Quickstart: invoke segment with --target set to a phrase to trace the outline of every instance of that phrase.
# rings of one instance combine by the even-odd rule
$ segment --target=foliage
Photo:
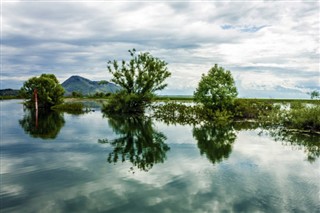
[[[158,120],[160,120],[168,124],[173,124],[177,123],[182,124],[193,124],[197,122],[197,115],[196,110],[197,112],[197,106],[193,107],[194,106],[188,106],[184,104],[180,104],[175,102],[167,102],[167,103],[159,105],[153,106],[153,117],[154,117]]]
[[[232,109],[234,117],[234,118],[239,119],[257,119],[261,117],[262,116],[267,116],[271,111],[276,109],[280,107],[278,106],[273,104],[272,102],[260,101],[256,99],[250,99],[252,100],[246,99],[236,99],[234,102],[234,108]]]
[[[51,109],[57,111],[62,112],[66,112],[72,114],[80,114],[84,113],[84,105],[83,103],[75,102],[71,103],[69,102],[70,103],[65,103],[53,106]]]
[[[159,59],[154,57],[148,53],[141,53],[136,56],[136,49],[129,50],[131,60],[127,62],[123,60],[120,64],[116,61],[108,61],[108,71],[113,75],[112,82],[122,87],[121,91],[110,96],[110,100],[104,108],[105,111],[113,111],[122,113],[125,112],[143,112],[145,108],[151,103],[156,91],[164,89],[167,85],[163,82],[172,74],[167,69],[167,63]]]
[[[35,110],[25,109],[25,113],[24,116],[19,122],[24,131],[32,136],[32,137],[37,138],[48,139],[52,139],[56,138],[59,133],[61,128],[64,126],[65,122],[63,115],[59,113],[58,112],[41,109],[38,110],[38,115],[36,115],[36,111]]]
[[[89,95],[89,98],[107,98],[113,93],[108,92],[104,93],[105,92],[97,92],[91,95]]]
[[[153,125],[151,118],[146,117],[142,116],[128,116],[110,115],[104,114],[104,116],[107,116],[109,120],[109,124],[113,129],[114,131],[119,137],[113,140],[105,139],[99,139],[98,142],[101,143],[105,143],[109,144],[113,147],[113,151],[108,155],[108,163],[115,163],[119,161],[129,161],[140,170],[147,171],[151,169],[155,163],[162,163],[166,158],[166,152],[171,148],[165,143],[166,137],[163,133],[154,130]]]
[[[115,113],[135,113],[139,114],[144,112],[146,106],[148,106],[152,99],[152,95],[151,94],[142,96],[138,95],[139,94],[131,93],[129,94],[122,90],[122,91],[116,93],[111,95],[107,103],[103,107],[102,111],[104,112]]]
[[[194,93],[194,100],[198,103],[202,103],[205,107],[213,110],[213,111],[218,109],[221,110],[226,109],[230,109],[233,104],[234,99],[237,97],[237,91],[234,80],[231,74],[231,72],[215,64],[215,66],[210,69],[207,75],[203,74],[201,79],[195,92]]]
[[[291,109],[286,115],[285,119],[283,121],[284,126],[290,128],[306,130],[315,131],[320,131],[320,106],[309,107],[303,106],[304,107]]]
[[[294,131],[296,130],[301,131],[316,132],[320,133],[320,105],[308,106],[302,104],[298,102],[293,102],[290,109],[284,109],[280,110],[280,109],[273,110],[260,118],[259,120],[264,128],[280,128]]]
[[[229,121],[232,116],[229,111],[225,110],[219,110],[213,111],[210,109],[198,105],[192,106],[188,106],[184,104],[173,102],[169,102],[162,105],[154,106],[153,109],[154,115],[153,115],[156,119],[161,120],[168,124],[172,124],[176,123],[183,124],[194,124],[206,122],[212,122],[219,123]]]
[[[81,92],[73,91],[71,95],[71,96],[75,98],[79,98],[83,97],[83,94]]]
[[[26,106],[31,107],[33,107],[35,98],[34,96],[34,92],[35,88],[37,90],[39,107],[41,108],[45,108],[49,109],[50,107],[55,105],[60,104],[63,102],[64,89],[63,88],[59,83],[55,75],[51,74],[43,74],[39,77],[33,77],[26,81],[20,90],[21,94],[26,100]]]
[[[310,93],[311,99],[320,99],[320,92],[316,90],[315,90]]]
[[[171,95],[166,95],[164,96],[159,96],[155,97],[155,100],[160,101],[179,101],[192,102],[194,98],[192,97],[194,96],[183,95],[169,96]]]

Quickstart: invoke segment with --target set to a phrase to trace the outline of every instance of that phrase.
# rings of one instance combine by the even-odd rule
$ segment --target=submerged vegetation
[[[88,109],[84,110],[84,108],[85,108],[83,103],[77,102],[66,102],[68,103],[64,103],[57,105],[56,105],[50,108],[53,110],[61,112],[66,112],[72,114],[81,114]]]
[[[276,128],[280,128],[292,131],[308,132],[320,134],[320,106],[319,104],[311,106],[305,105],[297,102],[290,104],[290,109],[281,109],[277,108],[266,114],[259,119],[263,122],[266,127]]]
[[[236,99],[231,110],[222,109],[214,111],[200,105],[189,106],[183,103],[171,102],[158,105],[153,107],[154,117],[167,123],[195,124],[202,123],[216,123],[230,121],[242,121],[249,120],[257,123],[261,126],[271,128],[283,128],[293,131],[307,131],[313,133],[320,133],[320,105],[318,104],[312,106],[308,106],[299,102],[294,102],[290,104],[292,106],[288,109],[281,109],[280,105],[269,102],[256,100]]]

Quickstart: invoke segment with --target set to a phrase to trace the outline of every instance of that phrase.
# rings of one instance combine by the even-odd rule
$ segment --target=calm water
[[[1,212],[215,212],[320,212],[319,192],[320,188],[319,174],[319,136],[310,136],[270,133],[239,124],[222,126],[206,125],[188,126],[178,125],[169,125],[147,118],[109,117],[103,116],[99,110],[82,115],[56,114],[39,114],[39,119],[36,124],[34,114],[24,110],[19,101],[1,101]]]

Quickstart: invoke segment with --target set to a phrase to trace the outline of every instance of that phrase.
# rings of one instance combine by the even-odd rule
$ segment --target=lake
[[[0,101],[1,110],[1,212],[149,212],[305,212],[320,212],[320,189],[319,174],[320,137],[316,135],[311,136],[298,134],[270,132],[247,124],[218,125],[212,124],[185,125],[175,124],[166,124],[160,120],[154,120],[148,117],[104,116],[99,109],[82,115],[76,115],[53,113],[49,114],[39,113],[37,122],[34,112],[24,110],[20,100]]]

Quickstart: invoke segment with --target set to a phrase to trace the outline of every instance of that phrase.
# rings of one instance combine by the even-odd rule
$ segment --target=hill
[[[16,97],[19,96],[19,90],[13,89],[1,89],[0,92],[0,96],[12,96]]]
[[[121,89],[120,88],[120,87],[112,83],[108,82],[105,84],[99,84],[99,81],[92,81],[88,79],[84,78],[80,76],[72,76],[69,78],[61,84],[65,90],[65,95],[67,96],[72,94],[72,92],[79,92],[84,95],[92,95],[98,92],[109,93],[113,93]]]

